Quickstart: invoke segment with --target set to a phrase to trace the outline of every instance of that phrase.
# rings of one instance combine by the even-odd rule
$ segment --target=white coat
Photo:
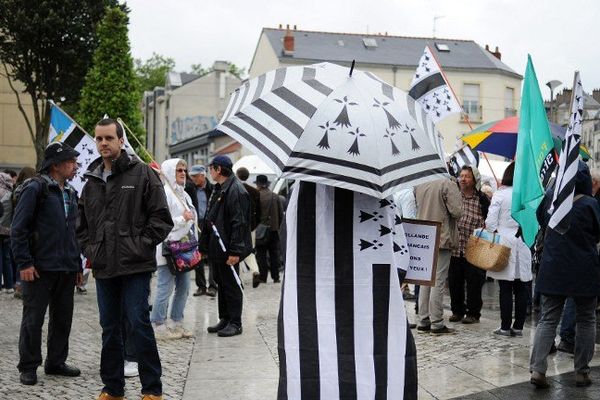
[[[190,232],[195,221],[197,224],[197,216],[190,197],[185,191],[183,186],[176,184],[176,167],[180,159],[168,159],[161,164],[161,175],[164,185],[163,185],[168,205],[174,225],[166,240],[171,241],[179,240]],[[162,254],[162,243],[156,247],[156,253],[157,265],[166,265],[166,260]],[[184,201],[187,205],[187,209],[191,210],[195,216],[194,220],[186,221],[182,215],[186,209],[182,203]],[[199,234],[195,233],[196,237]]]
[[[526,245],[521,238],[514,237],[519,227],[518,223],[511,217],[512,191],[512,187],[506,186],[502,186],[493,195],[485,224],[488,231],[493,232],[497,230],[500,235],[501,239],[500,243],[511,248],[511,253],[508,265],[505,269],[499,272],[494,272],[488,271],[486,276],[499,280],[505,280],[512,281],[518,279],[524,282],[532,280],[531,254],[530,249]]]

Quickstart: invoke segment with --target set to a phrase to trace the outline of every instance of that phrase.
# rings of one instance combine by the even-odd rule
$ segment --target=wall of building
[[[27,166],[35,167],[36,163],[36,156],[32,140],[25,121],[24,117],[18,109],[16,97],[10,86],[7,78],[2,74],[0,77],[0,167],[4,168],[8,167],[18,169]],[[28,111],[29,119],[33,118],[32,104],[29,95],[21,93],[20,98],[24,108]],[[22,91],[24,87],[18,82],[13,82],[14,85],[17,90]]]

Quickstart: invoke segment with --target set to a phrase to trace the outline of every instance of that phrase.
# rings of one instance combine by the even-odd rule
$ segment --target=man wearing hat
[[[266,283],[269,271],[274,282],[277,283],[280,281],[279,275],[280,261],[280,246],[279,229],[283,216],[283,209],[278,195],[268,189],[270,184],[266,175],[257,175],[255,182],[260,195],[261,220],[256,232],[256,256],[259,269],[261,282]]]
[[[238,335],[242,333],[242,323],[241,319],[243,294],[239,276],[239,262],[245,258],[252,250],[250,223],[250,198],[242,184],[233,174],[232,169],[233,165],[229,157],[220,155],[214,158],[208,167],[212,180],[216,183],[211,196],[200,239],[200,249],[203,253],[207,253],[214,270],[215,280],[218,286],[219,323],[207,329],[209,333],[216,333],[222,337]]]
[[[32,385],[37,384],[37,367],[42,364],[41,343],[42,328],[46,311],[49,306],[48,349],[44,368],[46,375],[79,376],[80,370],[65,363],[68,355],[68,343],[73,314],[73,298],[75,285],[82,280],[80,261],[80,252],[75,233],[78,214],[76,191],[66,182],[74,177],[77,170],[77,157],[79,153],[66,144],[57,141],[46,148],[45,155],[39,174],[25,183],[15,208],[11,231],[11,245],[22,283],[23,309],[19,343],[20,360],[18,366],[21,384]]]
[[[189,187],[186,183],[186,191],[191,197],[193,205],[197,211],[198,219],[198,223],[201,228],[206,214],[208,204],[208,200],[212,194],[213,186],[206,178],[206,168],[202,165],[195,165],[190,168],[189,174],[193,183]],[[196,296],[207,295],[211,297],[215,297],[217,292],[217,286],[214,279],[212,266],[203,259],[201,264],[195,271],[195,280],[197,287],[197,291],[192,295]],[[205,266],[208,266],[208,289],[207,286],[205,271]]]

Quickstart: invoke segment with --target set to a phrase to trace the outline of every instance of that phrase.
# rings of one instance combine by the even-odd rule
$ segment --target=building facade
[[[229,154],[235,160],[242,156],[241,146],[231,138],[214,131],[227,106],[230,95],[241,83],[240,79],[228,72],[229,63],[216,61],[212,71],[202,76],[190,74],[171,72],[167,75],[164,87],[158,87],[153,91],[145,93],[143,105],[144,124],[146,128],[148,148],[158,162],[174,157],[181,158],[190,164],[205,164],[216,154]],[[224,151],[229,153],[219,153]]]
[[[473,127],[483,123],[516,115],[520,99],[522,77],[501,61],[501,54],[497,48],[493,52],[470,40],[461,40],[374,35],[305,31],[281,27],[277,29],[264,28],[261,33],[249,71],[250,79],[270,70],[282,67],[312,64],[326,61],[348,66],[355,60],[357,69],[372,72],[390,84],[405,91],[409,89],[418,63],[426,46],[430,47],[442,66],[447,78]],[[444,138],[445,151],[450,152],[457,146],[457,139],[472,128],[460,114],[447,117],[437,125]]]
[[[29,95],[23,92],[23,86],[20,82],[10,81],[4,74],[0,74],[0,169],[8,168],[19,170],[25,166],[36,167],[36,154],[32,140],[24,118],[19,110],[16,96],[14,92],[11,88],[11,83],[20,94],[20,100],[30,119],[33,120],[33,109],[31,99]]]

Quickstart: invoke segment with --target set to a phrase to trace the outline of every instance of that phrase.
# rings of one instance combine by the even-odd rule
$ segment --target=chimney
[[[486,44],[484,49],[494,56],[499,60],[501,60],[501,54],[499,51],[499,49],[497,45],[495,51],[492,52],[489,47],[490,46]]]
[[[592,97],[598,102],[600,103],[600,89],[594,89],[592,93]]]
[[[281,25],[283,24],[279,24],[278,30],[279,28],[281,30],[283,26]]]
[[[501,53],[499,51],[498,45],[497,47],[496,45],[495,52],[491,53],[499,60],[501,60]]]
[[[293,56],[294,52],[294,37],[290,29],[289,23],[286,27],[286,31],[285,35],[283,39],[283,55],[288,56]]]

